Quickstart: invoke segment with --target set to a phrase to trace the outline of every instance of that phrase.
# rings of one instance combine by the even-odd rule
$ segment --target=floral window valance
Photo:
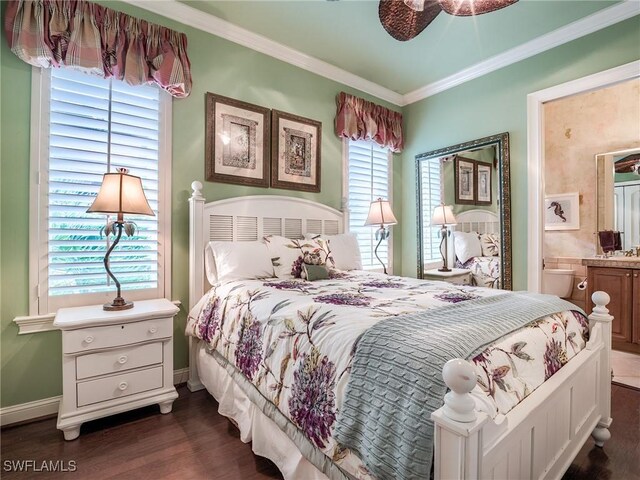
[[[186,50],[187,45],[186,35],[172,30],[87,1],[77,0],[11,0],[6,8],[5,31],[10,48],[22,60],[32,65],[47,68],[52,67],[72,67],[100,75],[106,78],[113,77],[133,85],[155,83],[175,97],[185,97],[189,95],[192,85],[190,65]]]
[[[335,130],[338,137],[354,140],[372,140],[384,147],[388,147],[392,152],[401,152],[404,146],[402,127],[402,114],[363,99],[342,92],[336,97],[337,105],[337,112],[335,120]]]

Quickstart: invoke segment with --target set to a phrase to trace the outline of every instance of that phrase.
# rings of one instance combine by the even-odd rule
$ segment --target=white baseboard
[[[59,405],[62,395],[48,398],[2,408],[0,408],[0,426],[4,426],[26,421],[46,416],[55,415],[58,411]],[[189,374],[189,368],[174,370],[173,380],[175,385],[181,384],[187,382]]]

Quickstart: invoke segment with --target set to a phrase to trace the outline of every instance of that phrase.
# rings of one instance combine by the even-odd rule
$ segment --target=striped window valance
[[[25,62],[38,67],[71,67],[100,75],[106,78],[113,77],[133,85],[155,83],[175,97],[185,97],[189,95],[192,85],[186,35],[172,30],[87,1],[77,0],[11,0],[7,6],[5,18],[5,30],[9,46],[14,53]]]
[[[338,137],[354,140],[371,140],[383,147],[389,148],[393,153],[402,151],[404,144],[402,128],[402,114],[363,99],[342,92],[336,97],[337,109],[335,121],[335,130]]]

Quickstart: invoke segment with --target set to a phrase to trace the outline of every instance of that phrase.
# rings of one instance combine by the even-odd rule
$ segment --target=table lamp
[[[384,273],[387,274],[387,270],[385,265],[380,258],[377,253],[378,248],[383,240],[386,240],[390,234],[390,230],[385,227],[397,224],[398,222],[392,211],[389,201],[379,198],[371,203],[369,213],[365,222],[365,226],[374,225],[379,225],[379,227],[375,234],[375,237],[378,242],[375,248],[374,252],[377,259],[382,264]]]
[[[441,236],[440,250],[443,260],[443,267],[438,269],[438,271],[445,272],[452,271],[448,267],[448,242],[446,241],[449,232],[448,227],[449,226],[458,224],[452,211],[451,206],[441,204],[435,208],[433,214],[431,221],[431,226],[440,226],[441,228],[440,232]],[[444,254],[443,251],[443,242],[444,244]]]
[[[124,221],[123,214],[148,215],[153,216],[155,215],[148,202],[144,193],[140,177],[129,175],[127,168],[117,168],[115,173],[105,173],[97,197],[86,212],[94,213],[117,214],[116,221],[109,221],[103,229],[107,237],[112,233],[116,234],[116,238],[107,251],[104,260],[104,265],[107,272],[116,285],[117,289],[117,295],[113,302],[104,304],[103,308],[108,311],[129,309],[133,307],[133,302],[126,302],[121,295],[121,285],[109,268],[109,256],[119,242],[124,228],[127,237],[135,234],[135,223],[130,221]]]

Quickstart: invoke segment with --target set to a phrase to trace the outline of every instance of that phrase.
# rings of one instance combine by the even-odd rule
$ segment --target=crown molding
[[[175,0],[156,1],[152,0],[123,0],[124,2],[166,17],[186,25],[214,35],[283,61],[313,73],[364,92],[398,106],[403,106],[403,95],[321,60],[224,20],[216,16],[206,13]]]
[[[462,70],[452,75],[405,94],[403,98],[403,105],[411,104],[469,81],[551,49],[600,30],[640,14],[640,3],[636,0],[626,0],[618,4],[601,10],[520,45]]]
[[[533,56],[633,17],[640,14],[640,3],[636,0],[627,0],[599,11],[464,69],[452,75],[426,85],[403,95],[326,62],[219,18],[174,0],[123,0],[124,2],[144,9],[233,42],[316,74],[359,90],[398,106],[405,106],[419,101]]]

